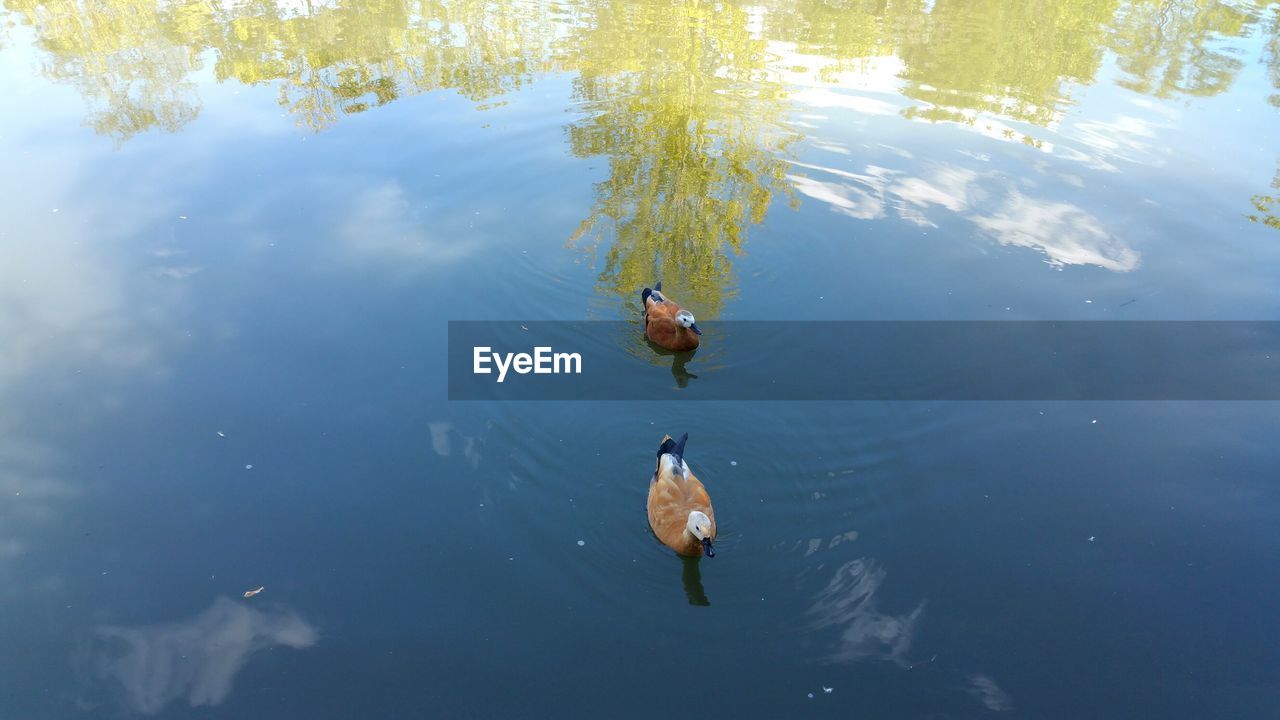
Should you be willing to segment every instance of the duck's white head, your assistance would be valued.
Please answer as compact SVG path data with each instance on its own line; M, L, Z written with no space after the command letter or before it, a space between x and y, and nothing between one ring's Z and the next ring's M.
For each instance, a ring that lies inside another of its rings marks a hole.
M700 511L694 510L689 513L687 524L687 531L700 541L707 557L714 557L715 553L711 537L711 520L706 514Z
M700 329L696 327L694 315L686 310L680 310L675 317L676 321L683 327L690 329L696 334L700 335L701 333Z

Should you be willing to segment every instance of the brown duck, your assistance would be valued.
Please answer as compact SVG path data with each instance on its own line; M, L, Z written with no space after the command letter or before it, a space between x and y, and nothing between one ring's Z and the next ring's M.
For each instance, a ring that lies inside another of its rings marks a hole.
M686 433L676 442L668 435L664 437L657 453L657 465L650 484L647 503L648 518L652 530L661 542L682 556L694 557L703 555L715 557L713 542L716 536L716 527L711 500L703 484L696 478L682 457L688 434Z
M661 281L653 289L645 288L642 292L642 302L644 310L645 335L656 344L668 350L676 352L690 351L698 347L701 332L696 325L694 315L683 308L677 303L665 297L661 291Z

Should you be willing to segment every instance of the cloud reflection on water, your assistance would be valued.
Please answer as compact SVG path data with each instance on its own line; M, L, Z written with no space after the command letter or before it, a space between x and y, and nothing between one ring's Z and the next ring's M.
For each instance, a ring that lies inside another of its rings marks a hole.
M18 602L47 602L49 593L64 587L65 579L51 562L39 562L40 551L48 536L61 530L63 504L81 494L79 489L60 476L64 467L54 447L42 441L23 425L19 412L11 406L0 406L0 541L0 613L11 613ZM0 398L4 395L5 387L0 376Z
M926 604L922 600L912 611L898 615L879 612L875 595L886 578L886 571L873 559L863 557L845 563L838 568L825 588L819 592L807 613L813 617L812 625L814 629L836 628L840 633L826 659L831 662L848 662L870 658L881 658L903 666L908 664L906 657L914 637L916 627Z
M210 608L189 620L136 627L103 626L95 632L101 646L95 655L94 668L98 677L110 684L130 710L147 715L155 714L174 701L185 698L192 707L220 704L228 696L237 675L249 658L258 651L276 646L298 649L308 648L317 642L318 634L315 628L292 612L285 610L259 610L221 596Z
M799 162L791 165L810 172L787 176L801 194L829 205L834 212L865 220L884 218L891 207L899 219L927 227L939 227L928 213L937 207L964 218L1000 244L1037 250L1045 255L1050 265L1092 265L1116 272L1127 272L1138 268L1141 255L1107 231L1100 220L1075 204L1031 197L993 174L937 163L914 175L869 164L862 174Z
M1004 690L999 687L991 677L984 674L975 674L969 678L970 686L969 693L988 709L994 712L1004 712L1013 710L1013 700Z
M465 257L477 247L474 241L461 241L458 236L439 237L426 229L426 221L413 208L412 197L399 182L384 179L355 192L343 214L337 232L340 245L353 257L394 263L397 267L416 267L426 270L436 269L443 264Z
M472 469L478 468L481 458L479 445L483 441L477 436L471 436L465 435L458 431L451 422L443 421L430 422L428 426L433 451L437 456L446 457L452 456L456 446Z
M976 225L1003 245L1032 248L1042 251L1053 265L1093 265L1117 272L1128 272L1138 267L1140 255L1105 230L1097 219L1079 207L1068 203L1037 200L1012 191L998 210L989 215L976 215L970 218Z

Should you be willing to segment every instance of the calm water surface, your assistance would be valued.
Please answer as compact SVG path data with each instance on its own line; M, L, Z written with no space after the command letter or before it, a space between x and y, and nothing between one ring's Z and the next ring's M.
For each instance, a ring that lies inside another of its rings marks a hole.
M1271 718L1280 706L1280 410L1270 403L724 403L680 401L632 403L447 403L444 366L447 319L608 320L635 318L638 289L658 278L702 320L853 319L1280 319L1280 2L1244 1L625 2L0 0L0 719L442 717ZM722 548L715 559L684 563L652 540L642 508L655 447L664 432L687 432L689 460L715 497Z

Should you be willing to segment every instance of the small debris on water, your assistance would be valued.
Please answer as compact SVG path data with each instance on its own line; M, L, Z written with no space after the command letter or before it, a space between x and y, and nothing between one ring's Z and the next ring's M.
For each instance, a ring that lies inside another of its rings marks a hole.
M812 693L808 693L807 696L809 699L813 699L814 698L814 694Z
M259 586L259 587L244 592L244 597L249 598L253 597L265 590L265 586Z
M1091 304L1094 302L1090 299L1086 299L1085 302L1087 304Z
M251 464L246 464L245 467L246 470L249 470L253 469L253 465Z
M182 220L186 220L189 218L185 215L180 215L179 214L178 219Z
M911 671L918 667L926 665L931 664L935 661L938 656L937 654L933 654L930 659L921 663L914 663L910 665L906 668L907 671Z
M731 466L737 466L737 464L738 464L736 460L731 460L730 463Z
M527 331L529 330L527 326L523 325L520 326L522 330Z
M1093 419L1092 421L1091 419L1091 424L1095 424L1098 422L1097 419Z
M216 433L218 437L220 437L225 438L225 434L221 431L217 431Z
M578 546L585 546L585 540L578 540L577 543Z
M1096 538L1096 536L1090 536L1088 539L1089 542L1094 542Z
M833 692L834 688L832 687L822 686L822 689L825 694L830 694Z

